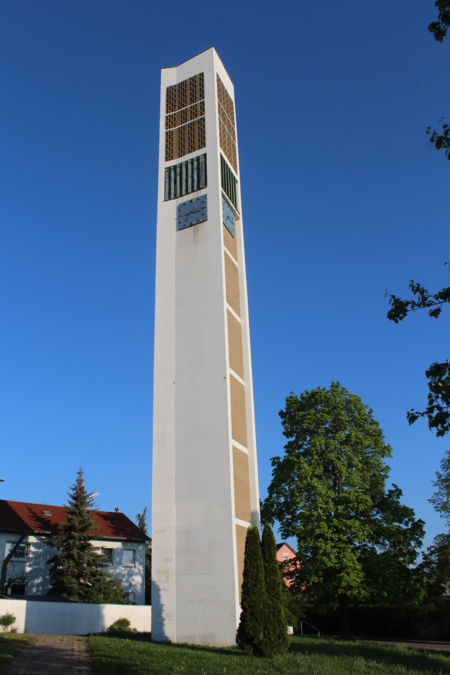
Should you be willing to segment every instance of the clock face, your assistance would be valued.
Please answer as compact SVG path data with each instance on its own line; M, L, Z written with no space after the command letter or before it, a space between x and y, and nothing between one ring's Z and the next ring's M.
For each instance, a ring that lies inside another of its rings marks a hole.
M207 210L207 197L205 194L204 196L195 198L177 205L177 223L176 227L178 231L200 223L204 222L208 219Z
M222 194L222 202L223 224L234 238L235 235L234 220L235 222L234 214L228 202Z

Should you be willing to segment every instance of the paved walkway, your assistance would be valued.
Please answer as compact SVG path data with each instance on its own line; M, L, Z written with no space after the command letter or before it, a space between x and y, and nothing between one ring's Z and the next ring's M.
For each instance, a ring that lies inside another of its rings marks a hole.
M36 641L32 644L24 648L20 654L9 663L5 671L5 675L92 675L93 671L90 658L87 649L87 637L64 635L33 635Z

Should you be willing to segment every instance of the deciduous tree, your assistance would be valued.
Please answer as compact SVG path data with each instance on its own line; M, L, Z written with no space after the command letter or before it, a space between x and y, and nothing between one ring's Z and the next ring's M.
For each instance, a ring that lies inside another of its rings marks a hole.
M448 360L442 363L432 363L425 373L428 380L428 404L424 411L420 412L413 409L407 412L407 417L409 424L413 424L419 417L427 417L430 430L435 430L438 437L443 436L450 430L450 364ZM409 286L413 294L413 299L405 300L387 293L391 307L387 314L387 318L395 323L404 320L409 313L422 309L428 309L428 316L438 319L442 311L443 305L450 303L450 287L444 288L433 295L422 285L411 280Z
M359 397L350 393L338 383L332 383L330 389L318 388L297 396L292 393L286 400L286 408L279 412L287 441L284 456L272 458L273 473L262 515L264 521L278 521L282 537L297 537L297 562L302 563L292 571L295 587L320 602L339 604L341 617L341 636L348 637L350 633L348 607L350 601L369 600L375 589L386 583L380 572L390 578L390 585L400 584L399 595L416 590L408 568L415 560L424 534L422 521L415 521L413 510L400 504L401 491L395 486L386 492L386 480L390 471L384 460L391 456L391 447L385 443L382 431L371 410ZM378 577L374 567L380 562Z
M432 482L436 490L432 497L428 500L445 521L447 526L447 532L437 535L432 544L423 555L420 570L425 576L427 584L427 594L434 596L438 596L448 592L450 584L450 450L446 452L440 464L441 471L436 471L436 480Z

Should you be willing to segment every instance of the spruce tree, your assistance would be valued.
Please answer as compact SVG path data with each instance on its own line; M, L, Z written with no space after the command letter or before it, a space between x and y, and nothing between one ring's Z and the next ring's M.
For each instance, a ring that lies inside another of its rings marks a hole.
M150 538L150 542L146 542L145 547L145 605L151 605L152 573L152 542ZM148 525L147 520L148 509L146 506L141 515L139 512L136 517L136 521L138 526L144 533L148 535Z
M276 544L273 532L269 524L265 524L262 537L261 546L264 568L265 584L267 608L267 614L265 630L265 655L268 656L285 653L289 647L290 643L289 637L287 631L287 623L283 606L283 582L276 554Z
M63 597L75 602L89 602L93 589L101 585L105 575L103 569L107 564L104 558L90 542L94 531L99 527L95 524L93 512L93 499L87 492L84 486L82 467L80 468L76 482L69 493L68 505L66 509L66 522L59 524L61 530L59 534L53 537L52 545L58 552L46 563L52 566L49 573L51 581L51 586L47 594Z
M264 566L258 529L255 525L247 530L244 559L243 583L241 593L241 606L242 610L236 638L237 644L247 655L265 656L265 630L267 607L264 574Z

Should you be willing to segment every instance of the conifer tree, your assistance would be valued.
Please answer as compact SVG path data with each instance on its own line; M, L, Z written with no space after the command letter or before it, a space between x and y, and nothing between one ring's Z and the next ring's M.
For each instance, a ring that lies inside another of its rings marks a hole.
M47 594L63 597L76 602L89 602L93 589L100 586L105 576L103 569L107 564L106 560L90 542L94 531L99 527L95 524L93 512L93 499L87 492L84 485L82 468L80 468L76 482L69 493L68 505L66 509L66 522L60 524L60 533L53 537L52 545L58 552L47 562L51 567L50 572L51 586Z
M237 644L247 655L265 656L265 630L267 607L264 574L264 565L262 555L258 528L255 525L247 530L245 546L243 580L241 595L241 606L242 610L236 638Z
M152 573L152 542L150 538L150 542L146 542L145 547L145 605L151 605ZM141 515L139 512L136 517L136 521L138 526L144 533L148 535L148 525L147 520L148 509L146 505Z
M283 592L282 588L283 582L276 554L276 544L273 532L269 524L265 524L262 537L261 546L262 554L264 565L265 585L267 606L267 614L265 630L265 648L266 656L273 656L277 654L285 653L289 647L290 643L289 637L287 631L287 623L283 606Z

